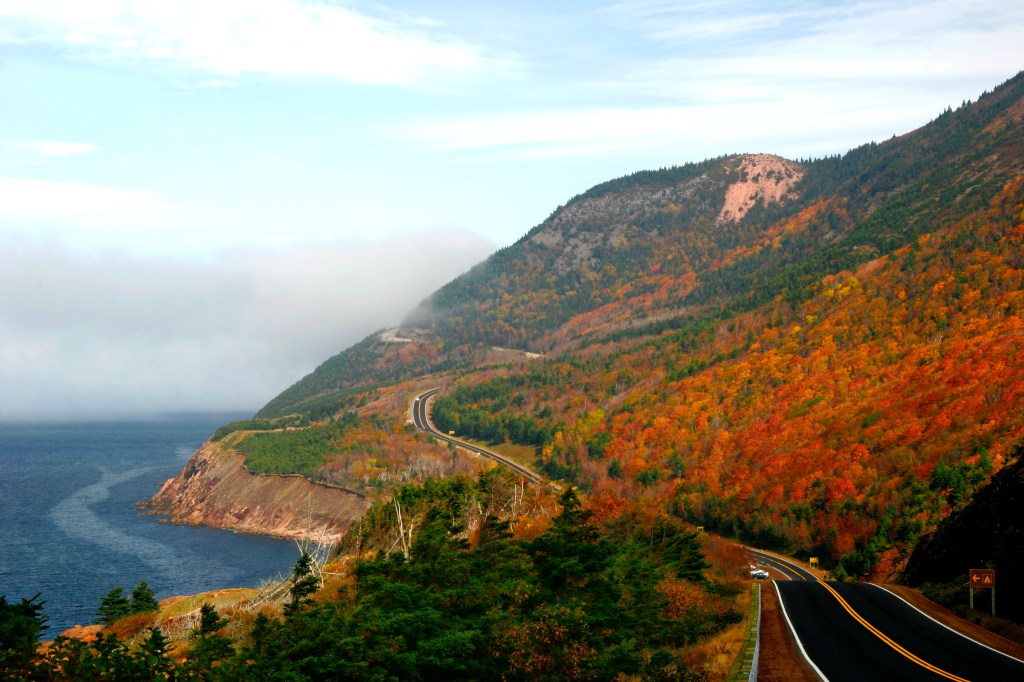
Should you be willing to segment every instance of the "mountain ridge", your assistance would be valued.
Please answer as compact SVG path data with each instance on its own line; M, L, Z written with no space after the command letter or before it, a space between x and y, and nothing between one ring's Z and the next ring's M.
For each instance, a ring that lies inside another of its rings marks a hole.
M610 241L624 234L636 212L606 213L585 226L587 234L599 233L605 241L597 248L579 235L581 206L601 200L607 208L609 195L645 191L650 195L706 177L710 180L685 198L693 204L686 215L687 234L710 226L711 215L725 210L724 179L732 172L725 164L754 155L733 155L658 171L642 171L598 185L573 198L513 244L502 249L431 295L404 319L402 330L425 329L435 333L443 344L482 343L545 352L551 347L544 334L576 313L590 311L606 303L604 292L616 284L591 267L595 249L608 261ZM883 142L865 144L839 157L830 157L804 162L805 176L797 188L806 203L835 196L838 189L857 181L861 190L833 203L799 229L812 231L811 237L825 246L818 258L835 263L831 270L853 267L903 244L907 235L887 233L878 226L927 203L936 203L936 209L922 213L930 217L956 203L976 202L1002 178L1020 169L1021 141L1011 133L1020 118L1020 74L971 105L946 111L926 126ZM750 242L787 214L787 205L759 203L740 220L750 228L741 233L726 228L719 236L720 244L709 245L704 233L673 253L678 262L682 251L701 262L709 275L690 294L698 305L719 304L732 297L730 280L742 280L747 289L761 288L772 293L810 283L807 273L824 274L820 264L764 258L759 271L743 273L734 249ZM644 273L658 264L664 273L685 274L687 264L655 263L651 244L641 243L611 255L630 267L636 278L631 288L639 295L657 288ZM992 138L968 149L955 195L932 197L924 194L952 155L962 154L972 132ZM357 386L361 378L356 376L335 382L314 380L330 370L322 365L308 377L309 394ZM515 288L517 273L530 285L543 281L560 301L537 302ZM567 251L550 248L559 242L552 229L578 229ZM259 415L284 414L282 410L297 403L274 399ZM718 246L718 256L733 248L733 259L715 268L711 246ZM662 210L645 229L648 235L672 219ZM302 380L285 392L302 400ZM507 295L521 312L516 316L501 299ZM354 347L357 353L372 343L373 335ZM993 147L1006 151L992 155ZM785 286L788 278L798 286Z
M1024 74L906 134L823 159L790 161L767 155L735 155L609 180L571 199L525 235L427 297L392 334L376 333L330 359L266 405L257 416L271 420L295 413L315 422L347 414L364 421L364 431L336 441L306 475L384 491L402 466L398 449L416 441L394 437L417 390L445 385L435 407L438 426L515 451L550 475L600 494L659 499L685 519L762 544L822 555L839 575L890 575L920 535L1014 457L1014 443L1024 435L1024 418L1014 406L1024 391L1024 268L1024 213ZM345 478L353 456L370 462L377 478ZM972 484L954 491L943 484L950 469Z

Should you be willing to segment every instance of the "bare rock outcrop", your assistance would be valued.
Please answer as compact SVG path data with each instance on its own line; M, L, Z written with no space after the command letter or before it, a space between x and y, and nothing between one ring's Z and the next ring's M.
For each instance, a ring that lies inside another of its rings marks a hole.
M354 520L362 516L370 503L366 496L353 491L314 483L301 476L255 475L244 466L244 456L230 448L207 442L198 449L178 476L165 482L159 491L145 506L155 513L165 515L173 522L222 528L243 532L291 538L307 538L322 541L337 540Z
M741 156L738 171L741 176L740 180L732 183L726 191L725 200L718 219L718 223L736 222L742 219L758 200L766 204L783 203L799 181L804 176L800 165L777 156L764 154L754 154Z

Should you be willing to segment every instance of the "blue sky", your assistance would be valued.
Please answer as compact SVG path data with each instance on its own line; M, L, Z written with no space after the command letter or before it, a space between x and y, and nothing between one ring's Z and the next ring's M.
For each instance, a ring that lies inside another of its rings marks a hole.
M0 420L37 415L98 416L178 409L255 409L324 359L375 329L395 324L419 299L495 249L516 240L570 197L614 176L736 152L770 152L793 158L839 153L862 143L904 133L1011 77L1024 65L1024 9L1014 2L485 2L332 2L308 0L90 1L8 0L0 4L0 356Z

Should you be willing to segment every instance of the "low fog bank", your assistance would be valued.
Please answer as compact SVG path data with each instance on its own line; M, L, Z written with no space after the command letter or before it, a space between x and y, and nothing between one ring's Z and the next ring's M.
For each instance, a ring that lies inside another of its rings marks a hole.
M460 230L433 230L365 243L313 242L276 251L228 250L201 261L107 253L90 256L22 236L0 235L5 263L0 275L0 422L148 417L175 412L253 412L326 359L377 329L397 325L424 297L494 251L495 245L479 236Z

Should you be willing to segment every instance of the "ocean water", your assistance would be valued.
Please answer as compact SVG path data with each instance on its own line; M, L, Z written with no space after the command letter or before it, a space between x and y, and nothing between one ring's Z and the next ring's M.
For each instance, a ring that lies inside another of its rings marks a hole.
M135 505L155 493L163 481L176 475L194 450L222 423L249 416L221 414L172 418L134 423L0 425L0 593L10 602L41 593L50 625L43 638L50 639L72 625L93 623L101 597L118 584L128 593L144 579L160 598L221 588L255 586L260 580L289 572L299 555L294 542L213 529L158 523L158 518L139 511Z

